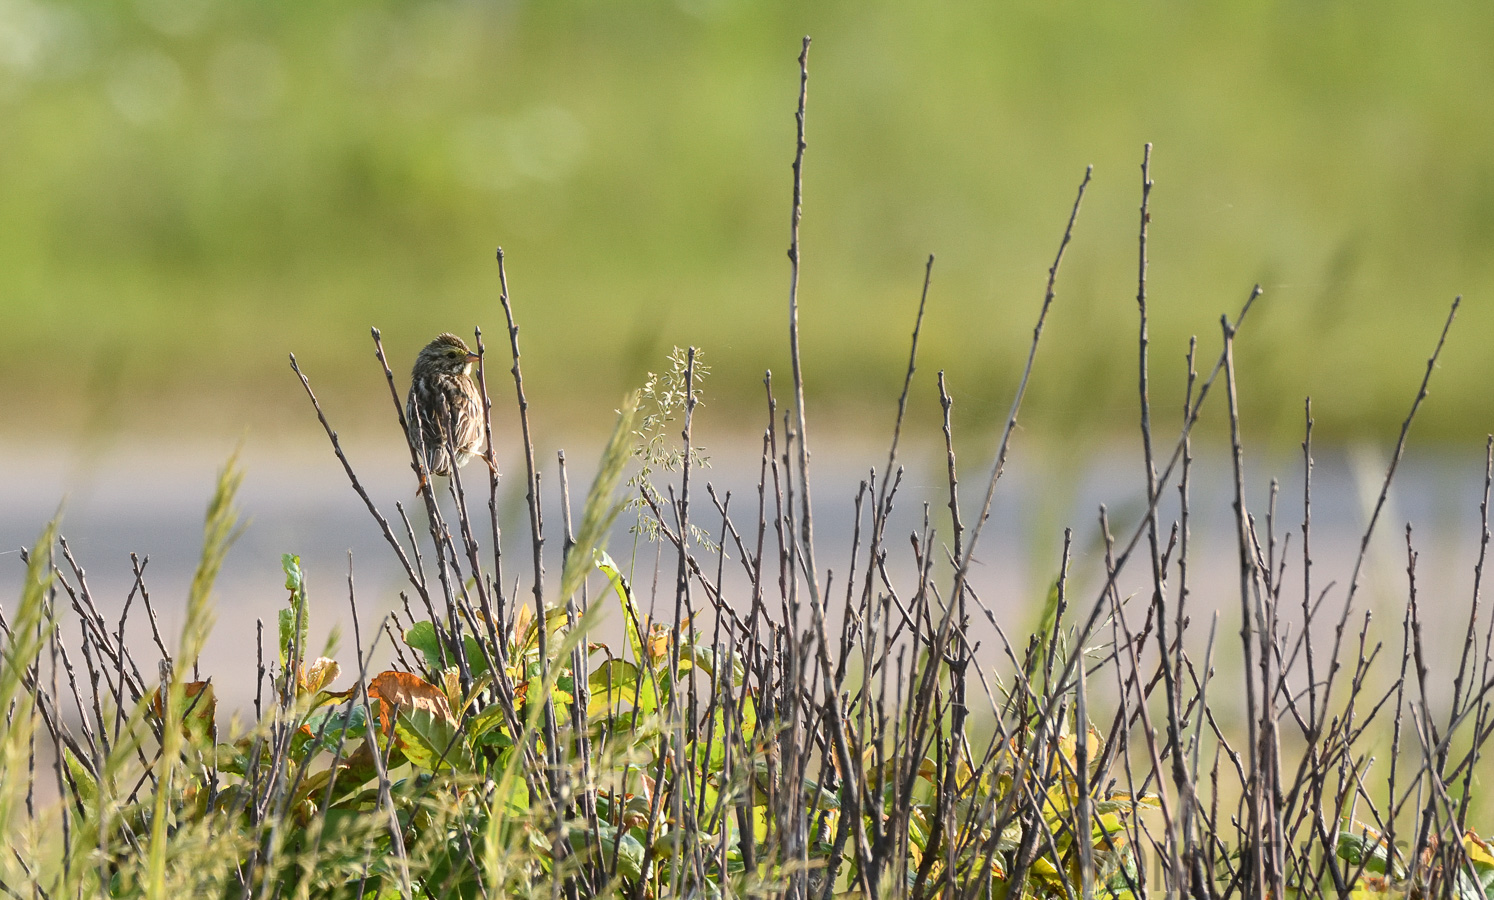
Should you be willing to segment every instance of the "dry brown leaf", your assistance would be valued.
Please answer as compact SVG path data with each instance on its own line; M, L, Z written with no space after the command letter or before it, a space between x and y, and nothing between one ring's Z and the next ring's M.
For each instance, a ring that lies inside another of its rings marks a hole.
M392 734L391 712L396 708L406 713L418 709L428 710L433 716L455 723L446 695L440 689L409 673L394 671L385 671L369 682L368 693L380 700L379 712L381 729L386 734Z

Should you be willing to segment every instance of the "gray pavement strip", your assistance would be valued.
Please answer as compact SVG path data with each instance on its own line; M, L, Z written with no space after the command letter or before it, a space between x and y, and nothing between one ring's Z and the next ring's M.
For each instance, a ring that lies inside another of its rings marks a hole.
M364 641L385 612L398 607L403 573L328 448L260 449L250 445L240 503L249 524L225 563L216 591L216 624L201 662L227 709L245 709L253 696L256 620L265 622L267 654L273 654L275 616L285 599L279 556L291 551L302 556L312 599L312 652L319 652L336 630L346 673L353 657L347 578L351 550ZM17 595L23 570L19 555L63 502L63 529L105 616L117 616L133 581L129 553L148 556L147 581L168 646L174 645L201 542L202 516L227 451L168 452L138 445L87 464L61 454L0 447L0 605L9 607ZM1117 536L1128 533L1141 509L1140 454L1099 457L1076 472L1045 471L1042 459L1024 458L1019 449L1003 480L970 582L1012 639L1027 633L1057 566L1063 526L1075 529L1075 604L1090 604L1103 561L1096 525L1098 506L1107 503ZM1409 456L1378 531L1365 588L1365 602L1385 609L1378 637L1396 643L1405 595L1404 523L1416 523L1422 595L1438 614L1428 621L1429 639L1461 642L1477 547L1483 447ZM1200 641L1214 608L1229 622L1239 607L1228 455L1204 449L1194 472L1192 600ZM1314 584L1347 583L1364 515L1363 495L1374 496L1384 461L1369 452L1321 451L1314 473ZM885 462L885 450L873 445L817 447L812 468L819 565L832 573L832 613L837 622L844 599L855 493L868 468ZM915 578L908 535L921 528L926 507L941 541L948 537L943 450L909 455L887 543L894 582L911 592ZM691 517L714 536L721 526L703 483L731 492L732 519L744 533L756 523L758 458L716 450L711 467L695 480ZM415 481L395 448L368 439L348 448L372 496L392 522L397 501L413 506ZM506 578L520 577L525 599L531 577L520 458L504 458L500 504ZM1301 457L1282 456L1251 464L1248 501L1263 530L1269 472L1281 476L1277 532L1296 531L1301 519ZM652 577L656 547L634 545L626 512L612 538L612 553L624 567L635 566L635 588L644 602L672 590L673 552L663 548L661 577ZM539 456L544 469L547 578L558 579L561 523L553 452ZM573 503L580 505L591 475L593 439L568 452ZM968 520L989 473L970 454L961 468L961 489ZM1005 668L994 629L981 620L973 624L984 666ZM1288 617L1301 600L1300 534L1293 535L1287 581ZM129 639L142 661L153 658L144 618L131 613ZM747 599L738 561L726 564L728 595ZM1121 585L1127 595L1143 590L1146 566L1134 563ZM474 508L486 523L485 473L477 465L463 474L484 486ZM616 645L622 634L615 614L605 621L598 639ZM1164 524L1176 517L1176 493L1170 487L1163 508ZM411 510L418 530L425 513Z

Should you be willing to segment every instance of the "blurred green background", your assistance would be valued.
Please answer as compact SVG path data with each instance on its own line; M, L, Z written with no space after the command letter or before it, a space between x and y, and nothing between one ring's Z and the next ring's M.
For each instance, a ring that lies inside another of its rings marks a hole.
M370 353L368 325L381 326L402 380L416 349L437 332L482 325L492 347L503 339L493 247L503 245L522 333L527 389L545 428L606 428L619 398L675 345L701 345L714 369L707 396L717 428L758 429L762 370L772 367L786 390L787 228L799 38L812 34L801 314L811 401L823 421L885 430L900 382L926 254L937 253L914 415L937 418L932 371L945 368L968 427L997 424L1020 371L1045 276L1086 163L1096 166L1026 411L1029 429L1095 442L1134 421L1136 208L1142 143L1155 142L1151 286L1156 400L1174 418L1189 334L1217 353L1219 313L1236 309L1257 280L1267 293L1241 341L1242 399L1259 436L1297 441L1303 395L1313 395L1320 438L1385 437L1400 424L1452 296L1468 295L1420 427L1423 438L1476 439L1494 427L1494 313L1494 7L1484 2L954 2L937 4L715 0L638 2L0 0L0 371L7 399L1 436L16 440L316 427L284 359L293 350L349 428L387 414L388 397Z

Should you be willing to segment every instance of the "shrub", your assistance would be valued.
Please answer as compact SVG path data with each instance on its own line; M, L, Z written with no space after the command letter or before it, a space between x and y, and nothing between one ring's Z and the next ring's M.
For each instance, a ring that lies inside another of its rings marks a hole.
M801 95L791 251L792 396L783 417L770 377L755 516L744 529L709 484L710 514L699 514L701 463L691 437L702 367L696 350L672 356L669 373L625 401L575 522L562 459L564 561L559 579L544 579L538 472L512 305L498 255L528 494L531 599L504 588L495 473L486 477L488 520L476 481L434 482L411 451L430 534L422 541L402 505L393 526L365 492L306 377L291 358L339 460L409 580L405 609L366 633L353 600L355 686L331 691L343 665L307 652L308 606L299 558L287 554L275 658L257 675L271 690L247 734L220 734L212 681L193 676L210 618L210 586L236 531L237 463L226 466L206 519L204 550L180 642L150 676L93 603L76 560L50 525L27 555L26 587L6 618L0 697L9 724L0 743L0 818L15 834L0 877L13 896L451 897L882 896L914 897L1341 896L1483 896L1494 881L1494 854L1466 825L1477 762L1494 723L1487 639L1476 632L1494 447L1483 485L1483 524L1466 640L1448 708L1428 700L1413 547L1399 673L1384 696L1365 687L1378 650L1355 604L1369 531L1332 614L1305 580L1294 634L1274 514L1260 527L1245 504L1233 345L1259 290L1222 327L1222 349L1205 373L1190 346L1186 408L1175 439L1156 443L1148 400L1146 265L1150 157L1143 164L1138 312L1146 509L1116 538L1102 509L1106 573L1092 597L1074 597L1069 535L1036 634L1012 644L968 582L1090 173L1085 174L1046 283L1030 350L980 504L962 500L947 388L940 377L951 533L914 533L912 593L888 574L889 518L901 486L898 450L927 294L927 273L886 463L861 484L843 599L817 561L797 323L798 226L804 109ZM1231 432L1245 718L1236 724L1215 715L1217 618L1201 642L1187 605L1193 429L1221 377ZM673 550L673 609L650 615L603 544L625 505L638 506L647 534ZM31 804L37 746L52 748L61 803L50 819ZM1368 530L1374 528L1443 343L1439 340L1399 438ZM1365 743L1388 727L1393 735L1386 792L1373 788ZM1129 604L1116 587L1120 571L1139 564L1151 571L1151 593ZM1311 562L1311 406L1304 443L1304 565ZM591 626L609 609L625 623L619 648L589 641ZM979 617L996 628L1004 678L970 637ZM83 641L72 651L59 638L64 602L81 621ZM381 638L398 631L393 668L370 672ZM406 441L400 396L376 329L374 342ZM1180 517L1161 522L1162 492L1177 487ZM748 593L735 596L722 573L741 566ZM476 331L486 410L488 350ZM1090 696L1094 678L1115 686L1109 701ZM682 427L677 448L662 437L669 422Z

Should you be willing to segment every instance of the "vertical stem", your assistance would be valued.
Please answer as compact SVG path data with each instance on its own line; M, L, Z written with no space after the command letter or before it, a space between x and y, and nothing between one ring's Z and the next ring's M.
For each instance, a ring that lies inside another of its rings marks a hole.
M589 707L588 676L586 669L586 644L583 640L573 649L571 661L575 699L571 706L572 720L579 771L579 803L581 815L587 822L595 838L598 832L595 803L596 795L591 772L591 745L586 712ZM561 495L561 510L564 539L562 570L575 547L572 525L572 516L565 453L563 449L557 451L558 476ZM577 625L577 608L573 597L566 597L568 631ZM582 869L581 878L587 878L593 874L591 867ZM581 612L585 612L586 592L583 582ZM587 885L587 892L593 894L597 891L595 884Z
M1243 450L1240 434L1237 385L1234 363L1234 342L1235 330L1226 317L1221 317L1224 345L1225 372L1231 434L1231 448L1235 493L1234 506L1238 541L1242 655L1247 670L1256 660L1255 645L1257 636L1254 619L1258 609L1258 575L1244 499ZM1261 726L1275 718L1261 712L1260 703L1270 701L1269 685L1257 685L1255 678L1247 672L1245 680L1250 767L1246 795L1246 835L1249 846L1241 849L1247 853L1251 868L1251 894L1260 897L1267 896L1269 878L1275 872L1268 872L1266 866L1267 841L1265 836L1270 815L1266 802L1267 761L1264 757L1264 741L1260 733Z
M1180 795L1186 795L1186 772L1182 763L1180 718L1174 686L1175 673L1172 668L1165 610L1166 594L1165 574L1157 522L1158 483L1151 432L1149 389L1149 327L1147 299L1149 200L1153 182L1150 177L1151 143L1144 144L1138 248L1138 278L1137 299L1139 319L1138 353L1140 420L1148 504L1146 523L1153 584L1152 601L1157 623L1156 636L1160 653L1159 664L1166 691L1167 709L1167 733L1172 777ZM1163 838L1173 891L1182 891L1185 880L1176 834L1169 831Z
M1307 397L1304 404L1305 431L1302 444L1304 473L1302 540L1303 574L1303 635L1307 674L1309 715L1308 719L1310 731L1309 740L1315 742L1320 725L1317 713L1319 693L1315 676L1315 663L1310 630L1312 621L1311 490L1313 468L1312 447L1312 429L1314 422L1311 410L1311 398Z
M539 502L539 478L536 466L527 401L522 382L518 336L519 330L512 311L502 249L498 248L496 254L500 280L500 301L506 317L513 363L511 371L514 379L524 445L528 491L527 500L532 536L533 574L533 592L538 639L541 684L549 684L549 669L547 611L544 600L542 551L543 541L542 520ZM559 796L557 730L554 708L548 693L544 699L543 719L546 760L548 764L546 780L552 799ZM557 853L564 853L563 844L557 843Z
M1055 297L1056 278L1067 247L1072 240L1073 230L1085 191L1092 177L1094 167L1088 166L1080 186L1053 264L1049 270L1045 293L1029 349L1028 357L1004 427L980 512L968 529L968 539L956 571L951 592L956 598L962 593L974 550L992 506L996 485L1003 471L1012 436L1033 368L1036 354L1048 313Z
M484 609L489 640L499 667L506 667L505 641L499 641L498 631L506 620L506 601L503 588L501 533L498 519L497 498L499 479L492 433L492 402L486 382L486 349L481 329L476 327L474 335L479 356L478 369L478 382L483 398L484 432L487 462L489 467L489 489L488 506L492 539L493 567L490 592L482 592L479 596L485 602L491 593L493 606ZM481 578L480 571L474 572Z
M791 265L791 278L789 295L790 349L796 403L797 457L801 501L800 542L811 601L818 615L821 611L814 551L811 496L808 476L809 454L800 343L798 295L800 268L800 225L802 213L803 160L807 145L805 135L808 71L807 60L811 38L805 35L798 60L800 67L800 88L796 120L797 134L795 158L793 164L793 198L791 216L791 242L788 254Z

